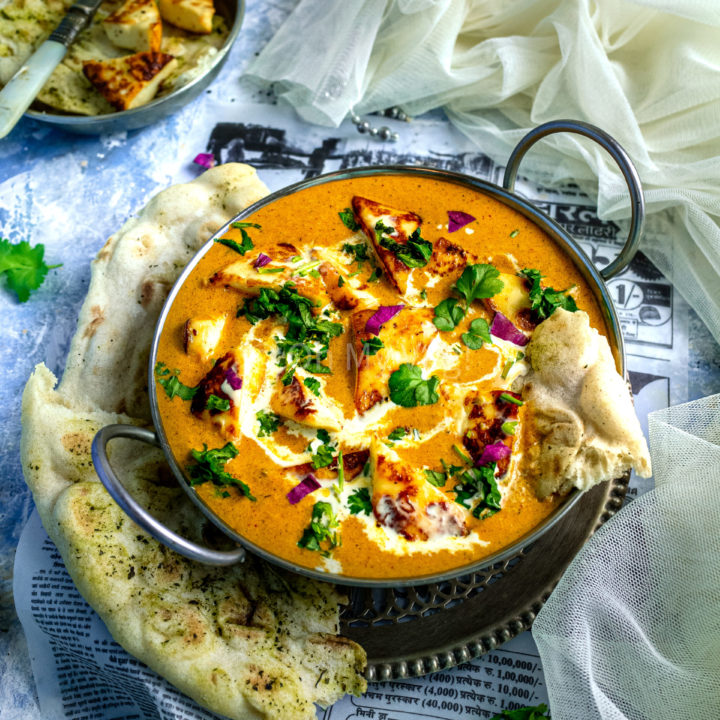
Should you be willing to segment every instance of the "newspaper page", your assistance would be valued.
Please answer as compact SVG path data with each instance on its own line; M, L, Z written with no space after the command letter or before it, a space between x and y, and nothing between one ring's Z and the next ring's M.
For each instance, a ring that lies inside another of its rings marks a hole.
M44 718L194 720L215 717L188 699L120 648L74 587L53 544L47 538L35 512L20 541L15 564L15 595L18 612L27 637ZM189 153L181 181L190 179L202 170L191 163L196 153L211 152L218 162L245 162L255 166L271 191L326 172L361 166L395 164L432 166L468 174L500 184L503 170L443 120L437 118L404 123L382 119L401 135L397 144L384 143L357 133L349 123L337 130L310 127L297 121L292 113L275 107L270 124L266 106L243 106L242 121L237 120L237 106L215 101L213 126L208 128L207 139ZM327 709L318 709L319 720L348 720L358 718L397 720L491 718L504 710L548 702L539 655L529 631L481 658L422 678L372 684L361 698L347 697ZM636 409L647 433L647 413L687 400L687 307L671 285L641 252L627 269L607 283L622 324ZM577 239L586 253L602 268L621 250L627 228L598 218L590 199L576 186L546 188L520 178L516 190L535 203ZM632 477L627 501L650 489L653 482ZM672 230L656 219L646 230L661 237Z

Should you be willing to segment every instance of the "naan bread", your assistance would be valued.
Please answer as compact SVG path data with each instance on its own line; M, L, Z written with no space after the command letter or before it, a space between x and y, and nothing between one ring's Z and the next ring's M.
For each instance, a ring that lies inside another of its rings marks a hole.
M184 265L217 227L268 192L251 167L229 163L209 171L193 182L164 190L107 242L93 264L92 278L60 386L45 365L37 366L23 394L22 464L46 530L60 550L74 582L120 644L201 704L230 718L315 719L314 703L330 704L347 692L363 692L365 652L355 643L337 636L340 595L333 586L286 573L253 558L231 568L215 568L188 561L156 542L128 519L109 496L93 471L90 449L96 430L110 423L149 424L147 381L148 352L155 322L167 292ZM112 463L136 498L177 532L199 542L210 542L216 534L177 485L160 450L118 439L110 446Z
M632 467L641 477L649 477L651 472L648 448L635 413L627 384L617 372L614 359L606 339L590 326L588 316L584 311L570 312L559 308L546 320L538 325L525 351L533 369L524 386L523 395L526 404L525 427L530 436L522 467L541 499L555 492L565 494L574 486L584 491L602 481L619 477Z

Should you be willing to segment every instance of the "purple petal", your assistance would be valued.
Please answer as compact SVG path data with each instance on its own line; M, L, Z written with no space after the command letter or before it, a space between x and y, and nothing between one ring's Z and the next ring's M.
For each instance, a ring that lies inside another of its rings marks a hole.
M234 390L240 390L242 387L242 378L238 376L234 368L232 366L227 368L225 372L225 378L230 386Z
M400 304L395 306L380 306L376 312L366 321L365 331L374 335L378 335L382 325L390 320L404 308L404 305Z
M529 342L529 338L521 331L505 316L501 312L496 312L490 327L491 334L500 339L510 342L519 346L524 346Z
M310 473L296 486L286 495L291 505L295 505L306 496L321 487L320 483L312 473Z
M477 219L475 217L462 211L447 211L449 221L448 226L448 230L450 233L454 232Z
M271 257L261 252L258 256L253 266L255 269L260 268L266 265L272 261Z
M214 167L216 163L213 153L200 153L194 158L193 162L198 165L206 169L210 169Z
M492 462L497 462L502 459L508 457L511 453L511 449L506 445L500 441L485 446L482 454L480 458L476 463L477 468Z

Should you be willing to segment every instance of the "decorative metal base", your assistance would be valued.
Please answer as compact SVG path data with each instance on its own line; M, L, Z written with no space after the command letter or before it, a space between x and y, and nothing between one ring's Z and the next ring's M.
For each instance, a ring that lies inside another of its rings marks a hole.
M351 601L341 615L341 633L362 645L368 653L367 680L383 681L424 675L468 661L497 647L531 627L535 618L576 553L594 532L621 507L629 481L628 474L620 479L597 486L586 494L569 513L539 540L516 556L484 571L450 581L417 587L377 589L346 588Z

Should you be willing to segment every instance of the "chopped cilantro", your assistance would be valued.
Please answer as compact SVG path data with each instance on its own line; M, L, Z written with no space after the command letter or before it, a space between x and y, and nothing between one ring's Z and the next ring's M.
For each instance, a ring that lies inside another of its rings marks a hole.
M470 322L469 331L461 335L462 342L469 348L475 350L480 349L484 342L492 344L489 327L487 321L482 318L478 318Z
M339 492L342 492L344 488L345 475L344 468L344 463L342 450L338 448L337 463L337 468L338 476L337 487Z
M216 410L222 412L229 411L230 407L230 401L226 398L222 398L216 395L212 394L208 397L206 405L206 409L211 410Z
M175 396L179 396L183 401L191 400L197 392L197 388L185 385L180 381L178 377L180 370L176 369L171 373L170 369L162 362L157 362L155 369L155 374L157 381L164 389L168 397L172 400Z
M331 439L328 431L322 428L318 429L316 434L317 438L321 440L322 443L327 444L331 443Z
M397 427L388 434L388 439L392 441L396 441L401 439L405 437L408 433L407 429L404 427Z
M454 298L447 298L439 303L434 309L435 315L433 321L436 327L442 331L451 331L457 326L464 317L466 312L464 308L458 304L458 300Z
M454 287L465 300L468 308L474 300L492 297L503 289L504 284L499 278L499 271L492 264L473 264L466 267Z
M578 309L574 298L568 294L572 287L562 291L558 291L551 288L542 288L540 281L543 276L538 270L525 268L519 274L530 280L532 284L529 293L531 304L531 310L536 319L540 322L551 316L558 307L574 313Z
M378 351L384 347L383 341L377 336L374 336L370 338L362 341L362 351L364 355L371 356L375 355Z
M339 523L329 502L319 501L313 506L310 525L305 529L300 541L296 544L301 548L318 552L325 557L330 557L330 551L341 543L337 530ZM321 545L327 543L326 548Z
M478 467L470 467L458 475L459 483L453 488L456 495L455 501L470 510L469 500L478 500L472 509L473 516L479 519L485 519L500 510L501 495L494 476L497 463L491 463Z
M318 469L330 465L334 458L334 448L331 443L331 439L327 430L321 428L317 430L317 437L322 443L314 454L311 455L311 461L313 468ZM308 449L312 448L311 444Z
M447 476L444 472L435 471L427 468L424 471L426 478L430 483L436 487L442 487L445 485Z
M372 272L367 281L369 283L373 283L379 281L379 280L382 276L382 270L379 268L375 268Z
M353 261L358 263L360 269L362 267L363 263L370 260L367 243L363 242L353 243L347 243L343 244L342 249L346 254L353 256Z
M230 238L221 238L216 240L216 242L225 246L235 251L244 256L246 252L254 248L254 244L245 230L241 230L242 236L242 242L240 243Z
M356 220L352 209L349 207L338 213L340 219L346 227L350 230L354 232L358 231L360 229L360 225Z
M344 286L345 282L344 278L341 276L339 276L338 279L338 288L340 288Z
M433 248L432 243L421 237L419 227L412 233L405 244L399 243L391 237L394 229L385 225L381 220L375 225L375 234L379 245L388 250L401 262L408 268L425 267L432 254Z
M388 382L391 400L398 405L405 407L414 407L438 403L437 389L439 384L439 378L435 375L426 380L422 378L422 373L420 367L407 363L402 363L399 368L391 374Z
M261 229L261 225L255 223L245 222L240 221L231 223L231 227L235 229L252 228Z
M519 234L519 229L515 229L510 233L509 237L514 238Z
M513 404L518 406L522 406L524 404L522 400L516 398L508 393L501 393L498 398L505 402Z
M358 514L362 512L369 516L372 514L372 506L369 491L367 488L361 488L355 490L348 498L348 505L351 514Z
M303 383L315 396L320 397L320 387L321 387L320 383L317 379L313 378L304 378Z
M427 292L425 288L424 287L420 293L420 296L422 300L427 300Z
M371 462L367 461L364 466L363 469L363 475L368 476L369 476L370 472L370 463Z
M45 246L40 243L32 247L27 241L12 243L7 239L0 239L0 276L4 275L7 287L15 293L19 302L26 302L29 298L30 294L41 286L48 271L61 266L60 264L46 265L43 259Z
M209 450L205 443L202 451L192 449L191 454L196 463L186 468L190 476L190 485L195 486L209 481L219 486L233 485L237 487L243 495L254 501L257 500L251 493L247 484L232 475L225 470L225 463L238 455L238 450L232 442L228 442L224 447Z
M547 705L541 704L537 706L503 710L500 714L495 716L490 720L551 720Z
M277 431L281 423L281 418L277 415L273 413L265 411L260 411L255 415L260 425L260 429L258 433L258 437L266 437Z

